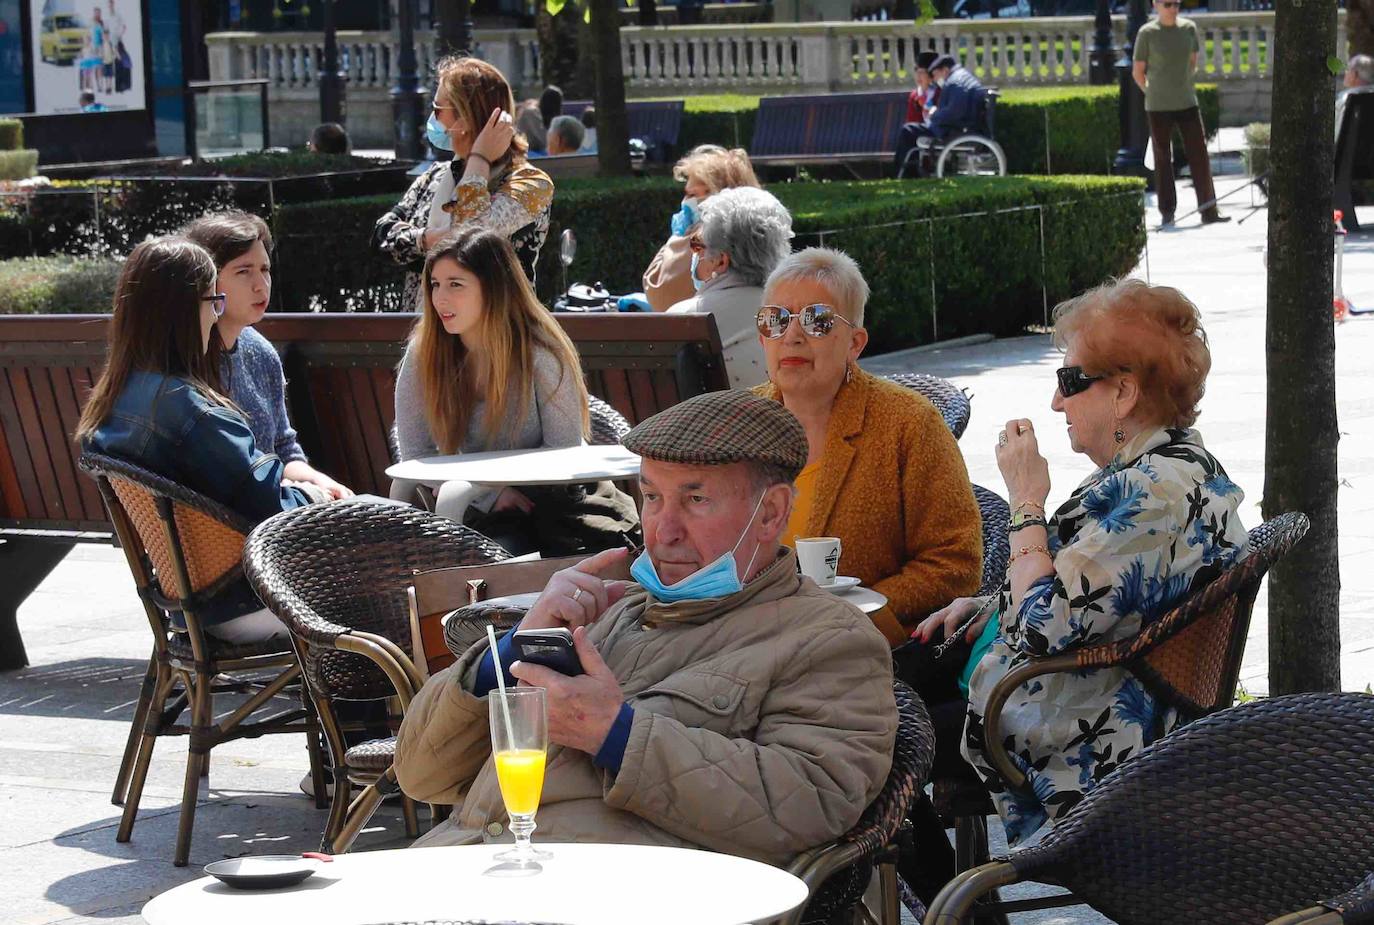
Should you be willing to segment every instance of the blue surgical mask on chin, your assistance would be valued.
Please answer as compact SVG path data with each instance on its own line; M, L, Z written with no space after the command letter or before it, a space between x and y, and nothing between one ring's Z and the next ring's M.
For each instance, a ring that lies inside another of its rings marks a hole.
M705 283L697 276L700 256L698 252L693 252L690 264L690 277L695 291L700 291Z
M743 584L734 558L734 554L757 514L763 499L761 495L745 529L733 548L699 570L671 585L665 585L661 580L646 548L636 559L630 569L632 578L648 591L658 602L673 603L688 600L701 600L723 598L742 590ZM758 550L756 547L744 574L749 574Z
M694 198L683 199L680 210L672 216L670 227L673 235L681 237L686 235L690 228L700 220L700 214L698 208L698 200Z
M435 115L431 113L426 124L426 138L430 145L439 150L450 152L454 150L452 141L444 128Z

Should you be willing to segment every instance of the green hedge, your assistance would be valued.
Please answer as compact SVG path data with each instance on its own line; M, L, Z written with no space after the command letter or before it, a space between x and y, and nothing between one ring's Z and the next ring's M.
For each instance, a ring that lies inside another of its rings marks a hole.
M0 150L0 180L22 180L34 176L38 160L39 151L31 149L21 149L17 150Z
M749 148L752 142L758 106L758 97L739 95L716 95L718 96L689 97L685 100L684 115L679 135L678 150L683 154L700 144L718 144L728 147Z
M0 261L0 314L53 314L101 312L110 310L121 262L110 259L90 259L65 256L25 258Z
M23 149L23 122L17 119L0 118L0 151L11 151Z
M1137 262L1145 240L1140 180L1097 177L1013 177L912 182L779 183L769 188L793 213L797 248L820 243L846 250L859 261L873 290L869 324L875 353L971 333L1014 334L1045 320L1045 308L1111 276L1128 274ZM279 208L276 214L276 280L282 308L346 311L399 310L401 270L376 254L369 242L373 222L394 203L394 197L364 197ZM537 290L547 304L561 287L557 240L563 228L572 227L579 243L570 281L601 281L615 293L639 289L641 273L667 235L668 220L681 198L680 186L666 178L563 181L554 200L549 238L537 262Z

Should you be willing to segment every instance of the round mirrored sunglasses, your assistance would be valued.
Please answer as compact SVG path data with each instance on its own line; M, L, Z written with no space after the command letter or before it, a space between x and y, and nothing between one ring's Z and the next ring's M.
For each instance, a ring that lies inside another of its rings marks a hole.
M767 339L777 339L784 335L794 317L798 319L804 332L810 336L819 338L828 335L834 327L837 320L843 322L852 328L857 326L840 314L831 306L823 304L814 304L795 311L779 305L764 305L756 315L756 324L760 334Z

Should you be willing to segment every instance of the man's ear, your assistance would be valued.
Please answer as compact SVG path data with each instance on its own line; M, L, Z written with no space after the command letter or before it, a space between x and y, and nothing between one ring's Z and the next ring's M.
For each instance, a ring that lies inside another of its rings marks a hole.
M760 507L758 528L763 540L779 541L790 517L794 499L795 491L791 484L779 483L769 487L764 494Z

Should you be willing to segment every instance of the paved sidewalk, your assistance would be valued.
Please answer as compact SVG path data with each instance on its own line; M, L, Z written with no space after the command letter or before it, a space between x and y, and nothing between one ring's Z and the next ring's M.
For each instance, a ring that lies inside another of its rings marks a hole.
M33 667L0 675L0 876L5 921L13 923L134 922L145 899L199 874L199 866L218 858L249 853L291 853L315 848L326 816L296 790L307 760L298 736L233 742L214 750L208 790L203 788L190 867L178 870L170 864L185 755L185 740L159 742L132 843L114 842L119 810L108 801L149 647L146 625L120 552L111 548L82 547L72 552L21 610L20 621ZM1192 218L1176 229L1150 233L1148 268L1152 281L1179 286L1201 305L1215 354L1201 426L1209 445L1247 492L1246 523L1258 523L1263 461L1265 212L1243 223L1201 229ZM975 481L1004 492L992 456L995 435L1007 418L1032 416L1051 463L1055 497L1061 497L1089 471L1087 461L1069 451L1060 417L1048 408L1058 356L1045 336L871 358L864 365L876 371L920 370L948 376L975 394L972 423L961 443ZM1374 545L1374 469L1374 372L1366 361L1374 345L1374 319L1356 319L1338 328L1339 411L1345 437L1341 449L1342 620L1345 687L1362 689L1374 680L1374 573L1357 566ZM1353 240L1347 251L1347 291L1357 305L1374 306L1374 234ZM1265 598L1260 594L1243 680L1254 693L1266 691ZM384 808L355 846L360 850L405 844L396 810ZM1102 918L1081 909L1019 917L1021 923L1102 922ZM1219 182L1222 193L1238 187L1234 179ZM1226 210L1238 219L1245 213L1237 204ZM1185 205L1192 194L1186 185L1179 191ZM1243 192L1226 204L1249 201Z

